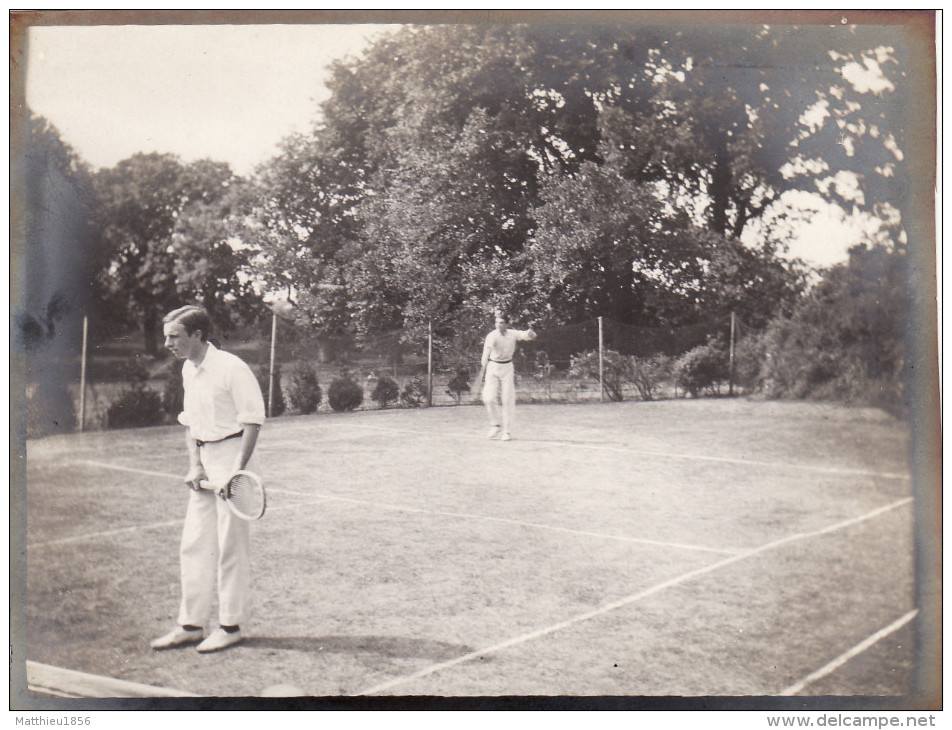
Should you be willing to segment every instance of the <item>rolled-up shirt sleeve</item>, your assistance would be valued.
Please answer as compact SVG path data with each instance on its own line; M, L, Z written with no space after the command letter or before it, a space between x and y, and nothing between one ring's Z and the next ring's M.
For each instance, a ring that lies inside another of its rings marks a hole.
M236 418L239 424L255 424L262 425L265 421L266 414L264 401L261 390L255 376L249 367L243 363L236 363L232 376L232 395L237 413Z

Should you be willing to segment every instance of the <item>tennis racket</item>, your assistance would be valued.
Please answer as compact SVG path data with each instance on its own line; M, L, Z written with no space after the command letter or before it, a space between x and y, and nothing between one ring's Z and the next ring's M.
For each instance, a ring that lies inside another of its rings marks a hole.
M250 471L237 471L223 484L214 484L204 480L199 483L202 488L216 491L227 504L233 513L239 518L251 521L259 519L264 515L267 503L267 497L263 482L260 477Z

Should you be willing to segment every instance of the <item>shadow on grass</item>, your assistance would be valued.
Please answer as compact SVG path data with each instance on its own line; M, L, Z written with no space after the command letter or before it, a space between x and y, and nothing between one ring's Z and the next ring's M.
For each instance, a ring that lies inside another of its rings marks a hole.
M279 637L258 636L246 638L242 645L249 648L255 648L313 653L366 653L395 658L424 658L434 660L448 660L470 653L474 649L466 646L415 638L374 636Z

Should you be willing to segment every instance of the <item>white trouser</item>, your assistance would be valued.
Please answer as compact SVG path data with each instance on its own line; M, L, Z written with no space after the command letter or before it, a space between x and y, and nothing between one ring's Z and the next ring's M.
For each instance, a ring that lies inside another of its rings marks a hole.
M250 539L249 522L234 515L224 501L212 490L189 490L189 500L180 547L182 598L178 619L180 625L204 626L211 614L217 579L220 625L238 625L250 618L252 610L250 584ZM229 477L240 449L241 438L234 438L222 442L207 444L200 449L201 460L210 482L221 483ZM246 468L250 471L256 471L253 457Z
M487 409L490 426L501 426L503 432L509 432L514 420L515 406L514 367L512 363L500 363L489 361L487 365L482 397Z

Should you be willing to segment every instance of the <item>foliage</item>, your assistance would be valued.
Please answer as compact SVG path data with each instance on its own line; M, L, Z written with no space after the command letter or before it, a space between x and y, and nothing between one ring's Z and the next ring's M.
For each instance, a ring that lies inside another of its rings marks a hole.
M328 390L328 403L335 412L351 411L360 406L363 401L363 389L352 377L344 375L333 380Z
M270 366L263 366L257 369L256 373L256 377L263 396L266 408L267 410L269 399L269 388L273 389L271 396L271 401L269 417L276 417L281 415L287 410L287 403L284 396L282 385L282 376L280 363L275 363L273 383L270 378Z
M858 246L851 251L849 263L832 267L789 316L776 318L765 332L764 391L772 397L818 398L862 401L900 410L904 408L905 351L906 265L904 249L891 250L881 246Z
M290 374L290 381L288 391L288 399L292 408L301 414L311 414L317 411L323 395L315 370L303 362L299 362Z
M72 314L92 311L96 299L90 285L100 263L100 238L94 222L91 174L88 166L61 137L59 130L43 117L27 109L24 117L10 116L15 148L22 151L11 168L11 203L16 214L11 229L12 296L11 303L14 342L30 353L49 345L63 329L62 320Z
M165 369L165 380L162 401L164 411L174 420L182 410L184 406L184 385L182 373L182 362L173 358Z
M715 394L720 383L729 379L729 354L721 339L713 338L707 344L696 347L677 358L674 363L673 370L676 385L695 398L705 389Z
M426 404L428 389L428 380L426 376L415 376L407 381L401 394L401 401L406 405L410 407L420 407Z
M551 363L547 352L543 350L537 350L531 372L531 376L542 383L546 391L547 396L551 399L552 395L552 377L555 371L555 365Z
M98 281L106 311L117 327L142 322L146 353L157 353L161 315L186 301L200 301L219 315L225 310L224 301L242 297L244 292L234 269L241 262L223 239L219 221L227 208L223 201L237 181L227 164L205 160L185 165L175 155L138 153L111 168L100 170L93 178L98 218L102 231L106 260L99 274Z
M107 409L107 427L112 428L127 428L153 426L162 423L166 417L166 412L163 407L162 396L148 386L148 370L137 358L127 363L126 374L127 385Z
M263 198L255 213L266 275L316 297L308 305L316 324L329 330L352 326L359 332L422 326L429 320L459 326L467 314L500 306L558 324L596 311L626 323L650 326L678 324L734 310L755 327L790 306L805 284L800 267L779 256L789 232L783 229L784 193L797 189L863 210L895 233L900 217L892 206L907 179L902 159L904 44L892 30L780 26L568 26L481 24L406 28L383 37L359 57L334 64L320 127L286 141L281 154L263 171ZM878 78L875 90L850 81L851 67L866 67ZM321 282L346 282L346 292L319 296ZM805 48L816 49L817 63L803 66Z
M456 396L458 406L461 402L461 397L464 392L468 393L471 389L469 380L471 376L469 369L465 367L459 367L456 371L453 377L447 384L446 393Z
M397 401L400 394L399 386L396 381L388 376L382 376L376 382L371 395L372 399L377 402L380 408L386 408L389 404Z
M636 387L642 400L647 401L653 400L663 380L671 374L673 367L673 359L660 353L649 357L631 357L630 361L631 367L629 378Z
M613 401L624 401L624 395L623 388L626 383L632 382L632 367L631 358L609 349L603 351L601 361L597 350L587 352L572 356L569 368L569 376L581 379L599 379L601 366L602 385L604 393Z

